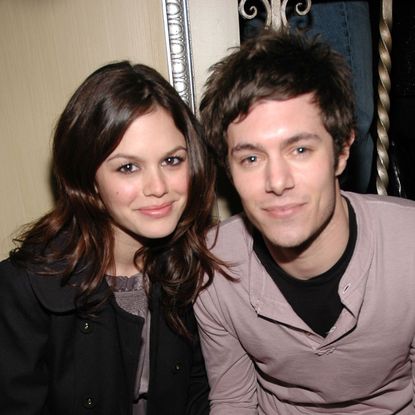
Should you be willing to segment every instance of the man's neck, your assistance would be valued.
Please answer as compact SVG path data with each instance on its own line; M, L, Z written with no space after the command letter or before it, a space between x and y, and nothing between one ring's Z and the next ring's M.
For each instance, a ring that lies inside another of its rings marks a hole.
M283 248L272 245L269 241L265 239L265 243L272 257L281 268L290 275L299 279L309 279L319 275L327 271L339 260L347 246L349 235L349 220L347 203L345 199L339 194L337 198L335 211L329 222L314 240L303 246L292 248Z

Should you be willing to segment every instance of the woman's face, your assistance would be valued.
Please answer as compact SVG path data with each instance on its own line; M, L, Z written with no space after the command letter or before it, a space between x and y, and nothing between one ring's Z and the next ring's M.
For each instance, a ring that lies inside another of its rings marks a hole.
M127 243L137 248L141 246L139 238L159 238L167 236L173 232L186 206L189 177L189 166L187 148L184 136L176 127L170 114L160 107L156 107L152 111L137 118L126 131L120 143L101 165L96 172L95 185L102 201L112 220L115 240L116 245L122 243Z

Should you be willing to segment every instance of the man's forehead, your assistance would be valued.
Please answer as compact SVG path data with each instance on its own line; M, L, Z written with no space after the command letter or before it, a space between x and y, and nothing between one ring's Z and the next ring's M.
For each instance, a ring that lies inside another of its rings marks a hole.
M246 119L256 108L265 104L271 102L287 103L298 98L302 97L306 97L306 101L310 104L314 106L319 110L319 106L316 100L315 94L312 92L309 93L301 94L285 98L273 97L260 98L254 101L250 106L247 111L240 112L233 120L229 123L227 128L233 124L238 124Z

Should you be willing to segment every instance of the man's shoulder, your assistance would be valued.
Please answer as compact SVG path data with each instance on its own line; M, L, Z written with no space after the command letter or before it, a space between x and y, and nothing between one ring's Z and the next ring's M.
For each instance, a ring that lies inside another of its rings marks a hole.
M235 257L242 255L252 248L252 227L243 214L237 214L221 222L210 231L208 237L208 245L214 254L222 258L226 257L230 259L236 259Z
M380 236L387 235L390 242L395 243L397 238L408 242L414 240L413 236L415 233L415 202L407 199L389 196L371 195L363 195L346 192L343 195L348 198L352 205L356 214L358 229Z
M414 218L415 210L415 201L407 199L391 196L385 196L373 194L358 194L350 192L343 192L344 196L348 198L354 208L373 216L373 214L378 215L391 215L395 216L398 212L405 217Z

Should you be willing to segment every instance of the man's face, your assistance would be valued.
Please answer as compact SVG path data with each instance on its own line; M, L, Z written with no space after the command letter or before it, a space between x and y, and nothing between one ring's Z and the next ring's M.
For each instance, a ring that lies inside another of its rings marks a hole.
M312 94L306 94L284 101L265 100L254 105L243 120L236 120L228 126L228 158L231 175L247 216L263 235L274 250L297 249L323 239L335 229L340 215L336 213L340 208L340 193L337 178L345 168L349 146L340 154L336 168L333 139L323 125L318 106L312 102Z

